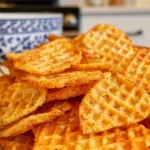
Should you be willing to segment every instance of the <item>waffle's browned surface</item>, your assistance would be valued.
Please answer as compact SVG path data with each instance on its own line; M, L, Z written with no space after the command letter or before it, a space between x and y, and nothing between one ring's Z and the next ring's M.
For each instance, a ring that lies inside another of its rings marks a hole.
M6 91L1 94L0 95L0 108L1 106L0 113L0 128L3 128L10 123L11 123L18 120L32 112L39 106L40 106L45 102L46 98L46 89L45 89L38 87L35 88L35 87L26 83L21 83L14 83L8 87Z
M119 63L122 63L118 65L123 65L121 64L127 61L128 60L129 62L132 58L136 50L134 48L131 41L126 34L122 31L111 25L105 24L101 24L97 25L86 33L83 38L82 42L84 46L83 53L83 58L82 63L89 63L87 64L94 62L108 62L112 64L111 68L115 67Z
M53 74L48 76L41 76L29 75L25 77L22 78L22 80L30 83L36 85L50 89L58 88L69 87L76 87L82 85L91 83L100 79L102 75L101 71L74 71L72 72L66 72L57 74Z
M132 47L132 43L131 41L124 32L111 25L105 24L100 24L98 25L97 25L88 31L85 35L82 41L84 45L85 45L87 49L86 50L87 53L92 55L94 58L94 56L97 58L101 58L105 57L105 56L101 55L101 52L104 52L106 56L107 58L107 54L118 54L118 52L123 55L125 52L129 52L129 48ZM104 58L105 61L106 58Z
M132 60L124 70L123 74L127 77L132 79L138 86L140 86L144 87L147 91L148 92L150 92L150 85L149 87L150 79L150 48L140 47L136 47L137 51L136 55L134 56Z
M32 150L57 150L100 150L148 150L150 146L150 123L149 119L150 109L150 97L146 92L150 93L150 86L149 82L150 78L150 57L149 48L133 46L132 42L124 32L111 25L105 24L99 24L94 27L85 34L81 34L73 39L62 36L61 37L52 35L48 37L51 41L42 43L35 48L29 51L25 51L19 54L11 53L7 54L8 60L2 63L10 69L10 76L0 78L0 144L6 150ZM30 134L33 130L35 143L31 140L32 144L28 144L21 135L31 136L24 132L30 129ZM20 134L16 137L20 141L16 141L14 136L10 141L8 137ZM75 97L82 95L84 97ZM106 73L103 72L110 71Z
M73 45L66 40L55 40L55 41L47 43L40 47L17 55L18 54L11 54L16 56L12 57L10 54L6 56L10 59L12 58L14 61L14 67L21 70L31 73L45 75L52 73L57 73L63 71L68 68L70 68L71 65L79 63L81 60L81 52L79 48Z
M83 134L80 129L79 127L78 110L79 105L77 103L73 102L75 104L71 104L74 106L70 112L60 118L56 119L56 121L51 124L50 123L46 123L41 125L36 128L35 133L35 143L33 149L34 150L74 150L78 149L83 150L95 150L99 149L110 150L122 150L131 149L133 150L138 149L140 150L141 148L145 150L149 148L150 144L149 139L150 141L150 130L141 125L135 125L135 126L124 129L117 128L109 131L104 132L100 134Z
M104 78L99 81L90 91L90 92L85 95L80 106L80 121L81 127L84 133L86 133L101 132L115 127L124 126L128 126L135 123L140 121L146 118L149 114L150 97L149 96L145 91L145 90L140 87L137 87L132 80L128 79L121 75L114 75L104 74Z
M76 128L73 124L57 125L51 125L47 123L40 126L38 129L40 132L38 139L35 142L35 146L34 144L33 150L74 150L78 149L83 150L100 150L98 149L107 150L127 150L125 149L132 150L148 150L150 145L150 131L143 126L141 125L135 127L131 127L125 130L117 129L113 131L109 132L109 131L105 132L102 134L82 134L82 133L77 126Z
M0 132L0 138L4 138L12 136L15 136L23 133L31 129L35 126L37 125L49 121L47 122L52 122L53 120L59 116L64 114L67 111L71 109L71 104L67 102L55 102L52 104L47 104L44 106L43 106L33 114L31 114L28 116L18 121L13 123L6 127L2 130Z

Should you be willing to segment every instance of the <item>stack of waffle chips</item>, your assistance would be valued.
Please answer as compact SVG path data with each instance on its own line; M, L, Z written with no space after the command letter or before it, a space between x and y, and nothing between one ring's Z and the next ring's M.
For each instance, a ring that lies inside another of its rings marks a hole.
M72 39L60 36L51 35L47 38L51 41L46 42L31 50L20 53L7 53L7 60L3 62L3 65L9 68L9 75L0 76L0 147L4 150L95 150L148 150L150 146L150 87L149 83L150 79L150 48L137 46L134 46L129 37L122 31L111 25L105 24L98 24L87 32Z

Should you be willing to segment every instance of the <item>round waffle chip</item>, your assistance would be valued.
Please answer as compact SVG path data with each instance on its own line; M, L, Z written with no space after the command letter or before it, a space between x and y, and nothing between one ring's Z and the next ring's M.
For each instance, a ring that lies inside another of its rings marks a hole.
M101 71L75 71L73 72L66 72L57 74L53 74L48 76L41 76L29 75L25 77L22 78L22 80L28 82L32 84L50 89L58 88L69 87L76 87L82 85L91 83L100 79L102 75Z
M136 47L137 51L136 55L134 56L132 60L124 70L123 74L127 77L132 79L138 86L142 86L143 88L147 90L148 93L150 93L150 85L149 87L150 79L150 48L142 47Z
M132 80L128 79L123 76L118 74L119 75L104 74L104 78L102 79L86 94L81 103L79 112L81 128L85 134L90 133L95 133L100 132L116 127L124 126L128 126L135 123L140 121L146 118L149 114L150 99L149 95L145 92L145 90L140 87L137 87Z
M107 150L146 150L150 149L150 95L150 48L145 47L135 46L126 34L126 33L109 24L98 24L85 34L81 34L74 38L69 38L62 36L49 35L48 39L51 40L43 43L33 49L19 53L10 53L6 54L8 59L1 64L9 69L9 76L0 77L0 150L16 150Z
M33 150L42 150L40 149L55 150L55 149L60 150L64 149L67 150L74 150L78 149L83 150L97 150L101 149L108 150L117 150L136 149L140 148L141 149L147 149L150 145L150 130L141 125L136 124L136 125L126 128L116 128L112 130L106 131L102 133L94 134L83 134L79 126L79 120L78 113L80 101L72 101L72 109L67 113L62 116L58 117L53 123L45 123L40 125L34 130L35 132L35 142L33 148Z
M42 123L47 122L51 122L56 118L61 115L62 115L67 111L71 109L71 104L67 102L54 102L52 106L51 102L50 104L46 104L37 110L34 114L30 114L30 115L14 123L13 123L2 130L0 132L0 138L4 138L12 136L15 136L23 133L31 129L35 126Z
M79 63L80 63L82 57L80 49L74 45L73 45L66 40L64 39L59 39L52 42L49 42L38 48L32 49L34 50L24 52L20 54L12 54L16 56L17 57L11 57L12 59L14 58L14 67L17 69L19 69L30 73L43 75L47 75L51 73L56 73L64 71L66 69L70 68L72 64L73 65ZM6 56L10 58L10 56L10 54Z
M150 131L143 126L142 125L138 125L133 127L130 127L125 130L121 129L115 129L112 131L108 131L104 132L101 134L83 134L78 127L73 124L61 124L55 125L57 124L51 124L53 125L46 123L48 124L43 124L39 126L37 130L38 134L36 137L35 143L33 147L33 150L56 150L54 149L60 150L64 149L65 150L74 150L78 149L83 150L135 150L133 149L142 150L148 150L150 145L149 141L150 139Z
M35 87L27 83L18 82L20 83L15 83L9 86L5 92L2 93L4 94L0 94L0 129L2 129L7 125L20 119L32 112L39 106L40 106L45 102L47 90L43 88L37 87Z
M124 54L124 53L129 51L128 48L133 45L132 44L131 40L128 37L124 32L111 25L105 24L99 24L94 27L86 33L82 41L86 48L86 53L89 54L94 57L95 55L95 58L101 58L101 56L102 56L103 59L107 59L100 53L103 52L104 52L106 56L107 57L112 54L116 54L116 52L119 53L117 52Z
M82 39L82 44L83 56L81 64L84 63L90 64L91 63L105 63L103 62L108 63L108 61L111 65L110 69L111 68L114 68L115 66L119 67L125 65L131 60L134 55L136 51L133 46L132 42L124 32L111 25L105 24L99 24L94 27L85 34Z

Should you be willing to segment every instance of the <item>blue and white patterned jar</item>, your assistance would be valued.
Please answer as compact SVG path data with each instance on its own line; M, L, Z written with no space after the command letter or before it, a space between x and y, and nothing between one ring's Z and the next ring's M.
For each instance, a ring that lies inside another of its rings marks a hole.
M0 13L0 62L5 59L5 54L9 52L19 52L24 50L31 49L38 45L44 41L46 40L47 35L52 34L61 35L62 33L63 21L63 17L61 14L57 14L33 13Z

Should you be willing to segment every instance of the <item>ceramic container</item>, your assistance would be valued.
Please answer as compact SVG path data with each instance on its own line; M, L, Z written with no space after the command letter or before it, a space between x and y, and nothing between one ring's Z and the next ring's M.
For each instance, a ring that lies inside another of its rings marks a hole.
M35 47L41 43L46 40L47 35L51 34L62 35L63 18L62 14L44 13L0 13L0 62L5 59L5 54L9 52L19 52L24 50L31 49Z

